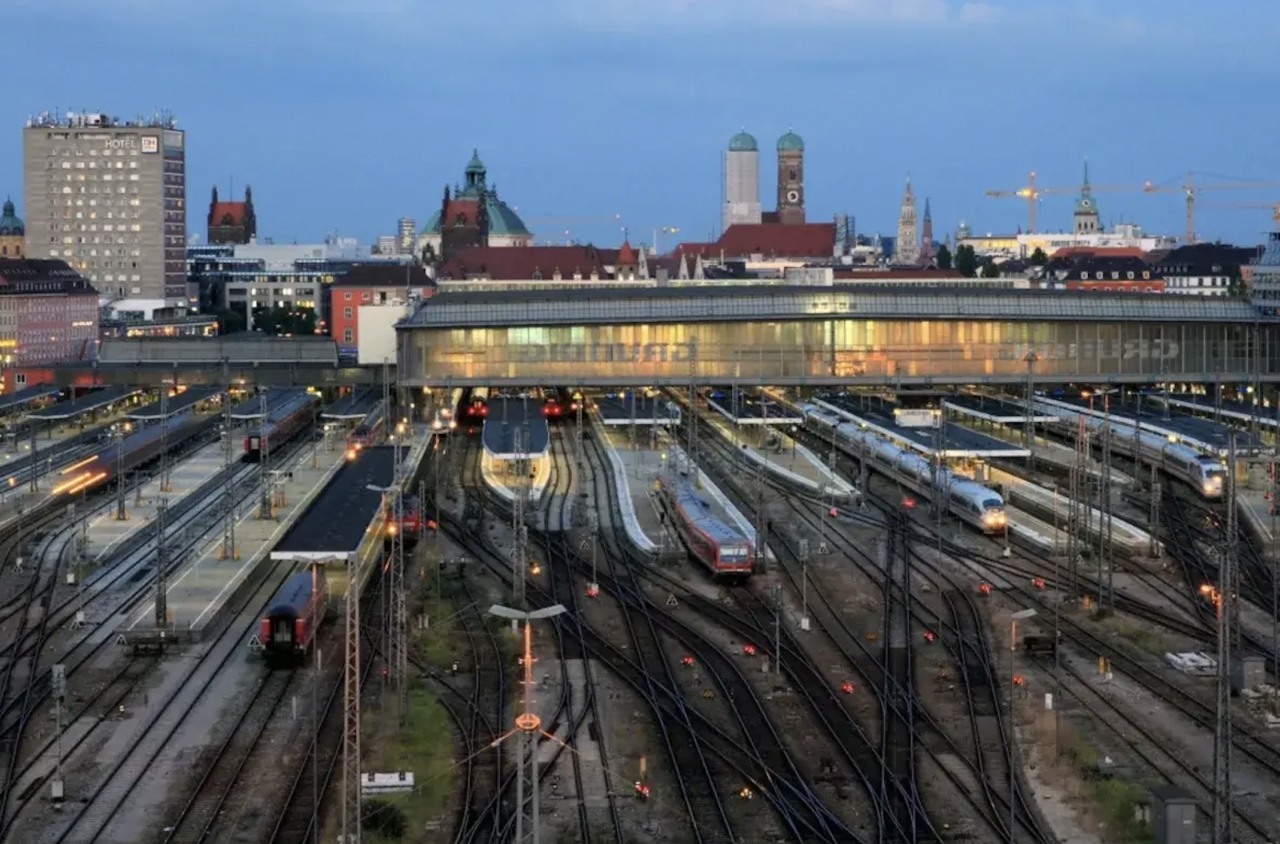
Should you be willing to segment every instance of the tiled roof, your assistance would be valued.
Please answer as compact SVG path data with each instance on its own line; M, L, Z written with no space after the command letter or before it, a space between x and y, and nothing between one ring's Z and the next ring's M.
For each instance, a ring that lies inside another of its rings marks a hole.
M855 269L836 267L833 274L835 279L855 281L900 278L906 280L922 280L964 278L963 274L955 270L921 269L906 268L901 270L872 270L864 271Z
M835 223L815 223L796 225L776 223L738 224L730 226L716 242L708 244L698 243L683 243L676 248L677 254L700 254L706 256L723 256L727 259L759 255L766 258L829 258L833 255L836 236Z
M629 243L629 241L624 241L616 259L616 264L622 266L632 266L638 263L638 258L634 250Z
M489 234L495 236L508 236L531 235L530 231L514 210L491 193L487 195L487 208L489 219ZM450 199L449 210L449 219L456 219L458 214L463 214L466 220L466 225L474 225L478 204L477 199L456 198ZM436 211L421 230L421 234L439 234L441 229L440 212Z
M87 280L63 261L54 260L0 258L0 294L21 294L25 293L62 294L75 293L96 295L96 291Z
M213 204L210 214L210 225L216 226L225 225L238 226L243 225L246 203L241 201L220 201ZM230 222L224 222L229 216Z
M590 245L582 246L480 247L462 248L440 267L439 278L460 280L472 277L484 277L495 280L515 280L541 278L551 280L557 271L563 279L572 279L576 273L585 279L594 271L600 279L607 278L609 274L606 268L616 260L618 250L602 250Z
M1051 253L1050 258L1067 258L1072 259L1076 258L1096 256L1146 258L1145 253L1138 247L1100 247L1079 246L1075 247L1063 247Z

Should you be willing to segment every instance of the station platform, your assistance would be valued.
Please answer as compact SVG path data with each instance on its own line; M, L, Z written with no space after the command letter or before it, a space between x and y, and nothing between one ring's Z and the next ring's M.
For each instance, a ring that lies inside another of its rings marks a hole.
M485 454L499 460L511 460L518 457L537 458L547 455L549 448L550 434L548 422L542 414L542 402L515 398L490 400L488 404L488 414L482 426L482 438Z
M999 469L992 468L989 472L988 483L1002 489L1007 504L1011 503L1024 513L1043 522L1037 531L1043 535L1048 528L1048 536L1055 536L1052 525L1067 525L1071 503L1068 497ZM1113 515L1111 519L1112 543L1117 554L1131 558L1148 554L1150 549L1150 537L1147 532ZM1089 536L1096 541L1101 535L1102 513L1094 507L1088 506Z
M185 412L199 404L219 396L222 392L220 388L200 387L191 387L176 396L171 396L167 401L164 412L162 414L162 403L158 400L125 413L126 418L139 421L158 421L172 417Z
M743 425L735 428L730 420L716 415L707 415L703 420L752 464L761 466L770 474L789 486L822 495L829 495L839 502L856 498L857 492L855 487L837 474L831 472L825 462L813 452L779 429Z
M951 394L942 402L949 411L964 417L994 425L1017 426L1021 427L1027 423L1024 404L995 396L981 395ZM1033 422L1037 424L1046 424L1058 421L1060 417L1051 413L1040 411L1035 413Z
M235 405L232 409L230 415L232 420L239 421L249 421L261 419L263 415L262 408L262 399L259 394L245 399ZM287 388L289 389L272 388L267 390L266 398L267 412L304 394L306 390Z
M1245 488L1236 488L1238 514L1240 518L1240 523L1256 536L1262 545L1262 553L1264 557L1270 554L1273 547L1272 517L1272 503L1266 490ZM1280 530L1280 515L1273 520Z
M321 414L322 419L330 421L357 421L361 420L370 413L382 398L381 391L370 388L356 390L335 402Z
M1019 508L1010 506L1006 499L1006 512L1009 533L1043 553L1054 555L1066 553L1068 545L1067 532Z
M1170 407L1230 422L1242 423L1241 427L1251 425L1255 412L1261 429L1273 431L1278 427L1276 407L1259 406L1255 407L1245 403L1223 400L1216 405L1210 397L1201 395L1176 394L1174 395L1154 397L1157 402L1167 403Z
M246 589L255 588L274 569L269 560L269 553L319 495L332 477L345 464L345 455L319 451L314 469L309 448L293 462L277 490L274 518L258 519L258 501L253 497L242 505L236 528L237 554L234 558L222 559L222 537L218 529L194 552L192 561L169 579L167 604L175 638L184 641L198 641L209 631L217 628L228 618L236 596ZM118 631L128 644L152 631L155 607L152 600L135 610Z
M487 486L506 501L515 502L517 495L517 488L522 479L517 476L516 471L517 462L512 459L492 456L486 448L481 457L482 476ZM531 505L536 504L541 500L549 484L552 462L549 453L537 457L529 458L530 478L527 503Z
M725 418L742 426L769 426L801 425L804 421L803 417L795 413L788 404L780 402L768 395L762 395L750 390L738 388L736 405L734 399L734 389L731 387L715 388L706 394L706 400L709 406Z
M655 397L647 397L633 394L609 394L590 397L591 406L599 415L600 424L607 426L648 425L668 426L681 424L681 409L677 404Z
M814 404L847 420L861 425L891 440L926 456L933 456L938 438L934 427L910 427L899 424L894 419L892 405L875 397L855 397L829 394L813 400ZM947 422L941 441L941 455L942 459L965 458L991 459L996 458L1026 458L1030 453L1027 449L972 430L955 423Z
M396 482L395 448L386 446L363 449L357 457L342 464L306 512L295 521L270 554L272 560L350 560L362 542L382 503L383 495L379 488L385 488Z
M46 385L36 385L27 387L0 397L0 415L7 415L26 409L32 404L47 399L51 399L61 395L62 389Z
M217 442L199 450L188 459L172 467L170 473L170 491L166 494L160 490L161 479L157 477L144 484L140 492L134 491L127 494L125 505L127 520L117 521L114 497L105 503L99 513L89 520L85 534L87 542L86 558L95 569L122 543L155 520L161 499L167 499L170 509L220 472L226 466L222 442Z
M605 422L600 419L597 431L598 441L604 445L608 458L621 513L622 525L611 524L612 513L604 515L607 509L601 506L602 522L605 527L620 528L633 546L642 553L653 556L679 548L679 538L666 528L660 518L653 485L663 463L662 452L645 446L631 449L629 441L619 430L604 427Z
M131 401L144 392L143 389L130 387L107 387L25 414L28 420L40 422L63 423L82 418L107 409L119 403Z
M1204 418L1173 413L1167 418L1162 410L1156 408L1154 399L1140 407L1133 399L1122 403L1117 396L1110 404L1111 417L1114 423L1134 427L1140 422L1142 429L1180 442L1207 453L1225 457L1229 449L1229 437L1232 430L1236 430L1236 452L1242 457L1260 453L1262 446L1249 432L1238 427ZM1037 398L1038 407L1047 409L1056 407L1083 412L1101 419L1106 415L1099 401L1095 398L1092 408L1088 399L1068 396L1046 397L1041 396Z

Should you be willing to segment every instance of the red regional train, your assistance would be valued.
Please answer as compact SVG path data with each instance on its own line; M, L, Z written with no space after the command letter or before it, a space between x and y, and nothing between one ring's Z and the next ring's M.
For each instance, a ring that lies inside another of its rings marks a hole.
M484 387L476 387L471 390L466 411L467 421L476 422L482 422L488 415L488 404L490 391Z
M62 479L54 486L53 495L75 496L100 487L114 480L122 467L126 474L141 466L158 458L167 449L173 451L211 428L213 421L205 418L180 416L157 425L145 427L110 445L96 455L62 469Z
M255 428L245 437L244 445L245 459L252 464L260 462L264 446L268 454L293 438L304 428L315 420L318 413L318 399L311 394L301 393L269 410L263 423Z
M384 401L380 400L376 406L365 416L348 437L348 455L353 458L356 453L363 449L377 445L382 435L387 422L387 415Z
M264 657L270 665L296 665L308 654L314 643L317 630L323 622L327 608L328 588L324 567L317 563L312 563L304 570L291 576L272 599L261 622L259 639Z
M417 541L423 529L435 529L434 521L424 520L420 499L415 496L404 496L401 505L401 518L397 523L394 518L394 503L389 501L387 508L388 536L395 532L400 533L404 538L406 545L410 545Z
M691 556L717 579L744 579L752 573L755 561L755 549L749 539L713 515L709 506L691 479L683 475L665 476L660 482L660 499Z

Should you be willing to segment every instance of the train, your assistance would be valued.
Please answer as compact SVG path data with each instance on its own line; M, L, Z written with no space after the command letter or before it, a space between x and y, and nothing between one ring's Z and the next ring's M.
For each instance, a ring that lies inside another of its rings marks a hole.
M296 665L304 659L314 645L317 632L325 618L329 593L325 569L320 563L310 563L306 569L291 576L272 598L262 619L258 638L264 658L270 665Z
M934 468L930 460L900 447L886 439L813 405L802 405L800 409L808 421L816 423L828 431L834 428L837 442L850 455L861 461L865 451L869 451L869 468L925 498L931 498L938 486L947 489L949 513L987 535L1004 534L1008 524L1004 501L998 493L969 478L955 473L945 467L938 467L939 475L935 483Z
M394 502L388 502L386 515L388 534L398 533L403 537L406 544L411 544L419 538L424 525L421 501L415 496L404 496L401 505L401 516L399 520L394 519Z
M347 451L350 458L362 449L376 445L382 436L387 424L386 402L381 400L356 426L348 437Z
M750 576L755 566L755 548L751 540L713 515L701 492L690 478L683 474L665 475L659 482L659 499L665 515L669 516L691 557L709 571L714 578L739 580Z
M264 422L253 428L244 440L244 459L251 463L260 463L264 449L268 454L293 438L307 426L314 422L319 411L318 399L309 393L300 393L269 409Z
M1219 500L1224 496L1227 468L1221 460L1183 443L1175 442L1149 429L1118 422L1113 418L1110 424L1111 450L1146 463L1159 465L1167 474L1188 484L1195 489L1199 496L1208 500ZM1079 421L1083 418L1088 436L1100 437L1107 425L1107 417L1081 409L1074 409L1064 403L1036 399L1036 411L1057 416L1066 422L1069 434L1074 437L1078 430Z
M489 390L483 386L472 389L468 399L468 404L466 410L467 421L478 422L483 421L488 415Z
M216 423L215 419L180 416L156 425L145 427L109 445L97 454L62 469L60 479L53 489L52 494L70 496L78 495L98 488L116 479L121 468L126 474L160 457L164 451L176 449L200 434L211 429Z

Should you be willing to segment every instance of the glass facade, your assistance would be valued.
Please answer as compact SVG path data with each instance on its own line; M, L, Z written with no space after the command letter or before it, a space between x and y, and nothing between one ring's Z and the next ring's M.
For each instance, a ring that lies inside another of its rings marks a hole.
M517 384L568 385L682 384L693 378L705 382L738 378L770 384L869 383L992 383L1025 380L1029 361L1037 378L1049 381L1238 381L1280 373L1280 326L1244 323L1023 321L967 319L837 319L767 322L446 328L405 325L400 372L408 385Z

